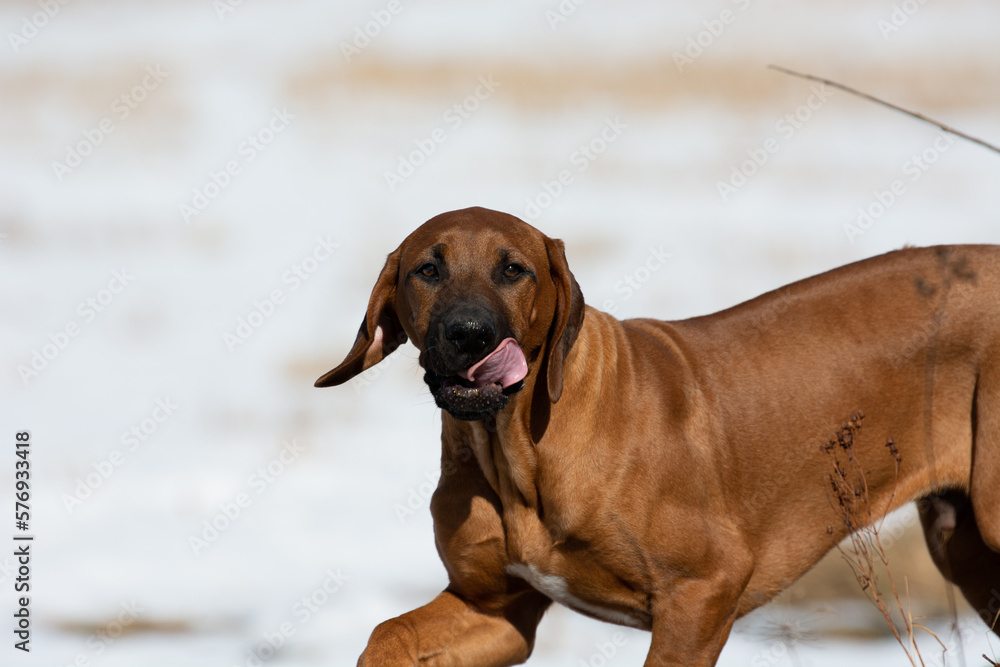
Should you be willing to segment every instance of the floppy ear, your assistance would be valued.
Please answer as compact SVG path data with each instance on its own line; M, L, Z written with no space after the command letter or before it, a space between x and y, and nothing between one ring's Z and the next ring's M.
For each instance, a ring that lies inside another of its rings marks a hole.
M563 242L559 240L546 238L546 243L551 277L556 289L556 306L552 324L549 332L548 357L546 370L548 395L551 402L556 403L561 396L563 385L563 366L565 359L577 337L584 318L584 299L578 284L568 267Z
M315 383L316 388L339 385L349 380L382 360L408 339L393 307L396 292L399 264L399 249L389 255L372 292L367 312L351 351L340 365L322 376Z

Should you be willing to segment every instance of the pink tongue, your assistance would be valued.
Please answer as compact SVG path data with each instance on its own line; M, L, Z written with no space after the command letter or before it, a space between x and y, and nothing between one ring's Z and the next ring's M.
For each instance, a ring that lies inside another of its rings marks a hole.
M507 338L491 353L468 369L457 373L460 377L474 383L477 387L497 383L505 388L516 383L524 378L527 373L527 365L524 355L516 341L512 338Z

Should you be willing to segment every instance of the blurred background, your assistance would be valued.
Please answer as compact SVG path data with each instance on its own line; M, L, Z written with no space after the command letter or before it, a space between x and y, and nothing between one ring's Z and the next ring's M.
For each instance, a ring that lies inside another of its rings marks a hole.
M1000 243L1000 156L869 102L767 69L770 63L825 76L914 109L987 140L1000 141L1000 7L992 2L877 0L817 3L746 0L689 3L556 0L535 3L381 0L347 3L318 2L41 0L0 3L0 330L0 439L32 432L32 652L0 649L7 665L353 665L374 624L430 600L447 582L433 545L428 499L439 475L439 415L423 384L412 345L343 388L317 390L311 383L347 354L385 256L418 224L441 212L477 204L513 213L566 242L568 259L589 303L619 315L677 319L718 310L800 278L909 244ZM909 664L836 554L775 602L738 624L721 665ZM914 511L905 509L882 527L896 583L950 649L944 660L932 637L921 636L928 664L979 664L1000 647L961 605L961 636L948 630L947 588L928 560ZM650 637L555 609L543 620L532 665L641 665ZM11 644L14 559L0 548L0 628ZM0 473L2 506L13 505L13 446Z

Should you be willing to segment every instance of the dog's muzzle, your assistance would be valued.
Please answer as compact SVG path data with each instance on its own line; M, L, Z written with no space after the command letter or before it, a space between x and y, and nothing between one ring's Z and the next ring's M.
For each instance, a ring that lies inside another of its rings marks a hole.
M428 337L425 380L429 387L437 405L458 419L474 421L483 419L505 407L511 395L523 387L523 380L527 373L527 364L523 353L515 338L507 336L498 342L497 328L490 313L467 308L453 311L431 329L437 335Z

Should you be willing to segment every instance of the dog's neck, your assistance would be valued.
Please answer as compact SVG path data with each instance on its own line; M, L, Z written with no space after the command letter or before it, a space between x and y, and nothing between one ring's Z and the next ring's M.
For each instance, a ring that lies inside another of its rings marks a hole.
M534 483L537 461L530 433L530 413L531 399L536 389L537 374L525 379L525 387L512 397L505 409L484 420L476 421L461 421L444 412L442 418L445 435L444 442L460 443L470 449L487 482L506 507L510 504L522 504L535 510L538 505L537 491ZM462 452L453 452L452 456L459 456ZM448 437L449 433L459 437Z
M444 442L462 443L471 450L486 480L507 509L516 505L522 505L537 513L542 502L536 480L538 461L537 446L542 440L550 422L559 410L559 405L550 402L545 367L548 357L544 346L529 355L530 370L521 390L512 395L506 407L483 421L461 421L443 411ZM603 354L604 338L609 334L605 314L589 308L583 326L594 330L577 342L566 357L563 369L564 393L581 392L580 384L587 381L587 360Z

